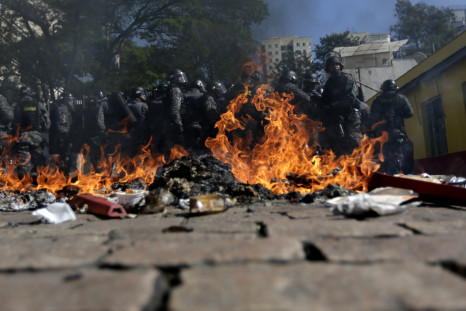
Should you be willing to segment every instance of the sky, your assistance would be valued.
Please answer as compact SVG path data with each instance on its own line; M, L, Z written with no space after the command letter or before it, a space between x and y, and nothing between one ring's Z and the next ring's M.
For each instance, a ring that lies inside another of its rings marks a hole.
M397 22L394 16L396 0L264 0L269 6L269 10L270 16L259 26L254 28L254 33L255 39L260 40L267 39L273 36L287 36L296 35L300 37L312 37L314 45L319 43L319 38L332 33L341 33L347 30L354 32L385 33L389 34L389 27ZM452 6L458 5L462 6L466 6L466 0L411 0L412 5L421 2L439 7Z

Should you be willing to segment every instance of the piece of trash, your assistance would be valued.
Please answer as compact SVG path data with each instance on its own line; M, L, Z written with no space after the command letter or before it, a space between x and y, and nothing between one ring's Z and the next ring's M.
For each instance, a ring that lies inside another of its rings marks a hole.
M70 202L71 206L75 209L85 209L89 213L97 215L109 217L114 218L119 218L126 217L127 213L123 206L114 202L108 200L104 198L98 197L91 194L81 194L74 197Z
M221 196L216 194L205 194L207 195L202 195L190 197L189 201L190 213L195 214L209 214L222 212L226 211L225 199Z
M37 216L44 219L49 223L53 224L57 224L65 222L72 221L76 220L76 216L70 206L66 203L52 203L44 208L38 209L32 212L32 215Z
M165 228L161 231L164 233L171 233L188 232L192 232L193 230L193 228L178 225L174 225L167 228Z
M146 196L148 192L143 190L135 190L129 189L125 191L118 191L115 193L117 198L118 198L118 203L122 205L123 206L128 206L133 207L137 204Z
M143 213L155 213L164 212L166 207L174 202L174 198L173 194L169 191L164 189L157 189L149 192L145 200L145 204L140 211Z
M332 212L335 214L341 214L349 217L362 218L360 217L381 216L390 215L400 213L414 205L419 205L419 201L410 205L405 203L418 198L417 194L410 190L387 187L385 188L378 188L368 193L361 193L344 197L339 197L331 199L326 202L326 206L331 208Z

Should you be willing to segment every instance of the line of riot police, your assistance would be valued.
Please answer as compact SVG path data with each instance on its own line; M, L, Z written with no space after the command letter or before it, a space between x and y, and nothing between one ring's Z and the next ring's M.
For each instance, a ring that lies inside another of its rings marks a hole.
M115 92L107 96L100 90L78 102L69 92L62 93L59 99L47 106L37 100L29 87L21 87L19 99L10 107L3 96L0 97L1 121L0 127L2 154L2 162L6 164L6 157L16 160L18 176L27 172L34 174L37 166L56 163L63 172L72 173L78 169L78 155L85 145L85 156L96 171L100 170L104 159L110 155L118 153L132 158L143 147L155 154L169 155L171 148L179 144L193 155L211 152L204 145L206 138L216 136L215 124L226 110L228 103L240 94L247 94L248 99L236 116L244 122L244 127L229 134L244 137L242 148L252 148L263 136L263 128L267 124L266 113L257 110L251 100L263 82L253 63L246 63L239 81L227 90L221 82L215 81L206 85L202 80L195 80L189 84L186 74L178 68L168 74L168 80L149 91L137 86L128 92ZM379 136L382 128L370 129L384 120L383 130L389 131L389 141L383 151L387 159L397 159L395 163L388 162L382 165L382 170L389 173L408 172L412 167L412 149L404 129L404 119L412 116L412 109L405 97L396 93L396 83L392 80L386 80L382 86L383 105L378 98L370 111L364 100L361 89L350 74L342 72L343 67L340 58L333 56L326 59L325 68L329 77L322 90L316 74L308 72L299 84L295 71L287 71L282 74L273 90L280 93L293 94L292 104L296 107L296 113L304 113L312 120L321 122L321 128L312 135L309 144L315 148L317 153L324 149L332 150L336 155L349 154L357 147L364 134ZM16 143L6 149L7 133L20 135Z

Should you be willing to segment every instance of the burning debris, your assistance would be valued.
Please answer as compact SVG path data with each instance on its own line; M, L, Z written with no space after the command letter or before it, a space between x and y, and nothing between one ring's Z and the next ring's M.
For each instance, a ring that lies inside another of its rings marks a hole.
M226 197L232 198L239 203L249 203L273 199L275 196L271 191L259 184L253 185L245 184L237 181L231 170L231 166L211 156L202 156L198 158L188 157L182 157L177 159L170 163L164 165L161 170L160 177L156 178L155 182L148 187L151 192L160 192L160 189L164 189L172 193L176 201L194 196L209 194L217 194Z

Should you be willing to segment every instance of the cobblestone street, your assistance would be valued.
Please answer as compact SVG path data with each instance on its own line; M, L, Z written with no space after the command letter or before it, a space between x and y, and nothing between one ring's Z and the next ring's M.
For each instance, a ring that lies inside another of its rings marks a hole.
M0 298L3 310L260 310L466 310L466 208L430 206L413 207L398 215L358 220L333 215L330 210L318 204L292 204L284 201L229 208L225 213L186 218L186 212L170 207L166 213L141 215L133 219L101 219L89 214L79 214L76 221L56 225L40 223L28 212L1 213L0 222Z

